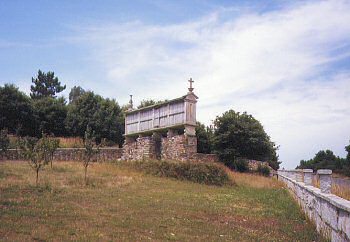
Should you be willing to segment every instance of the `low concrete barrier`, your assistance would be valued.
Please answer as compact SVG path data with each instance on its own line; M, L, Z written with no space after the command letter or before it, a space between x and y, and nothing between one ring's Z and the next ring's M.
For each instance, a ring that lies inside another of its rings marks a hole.
M285 183L291 193L305 213L308 218L316 225L317 231L332 241L350 241L350 202L331 193L331 178L332 170L318 170L317 173L320 179L320 189L312 186L312 170L308 169L302 170L278 170L278 179Z

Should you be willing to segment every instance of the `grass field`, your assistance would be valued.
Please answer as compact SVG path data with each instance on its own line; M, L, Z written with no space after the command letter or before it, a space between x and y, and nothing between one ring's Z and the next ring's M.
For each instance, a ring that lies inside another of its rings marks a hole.
M143 241L147 240L156 241L172 240L177 241L323 241L315 232L315 228L306 220L286 190L275 180L259 176L231 173L236 185L226 185L221 187L204 185L171 179L148 176L121 165L95 163L88 169L89 185L84 186L83 169L81 163L67 162L54 163L54 170L46 166L39 176L40 187L35 187L35 174L25 162L8 162L0 162L0 241L53 240L105 241L109 240Z

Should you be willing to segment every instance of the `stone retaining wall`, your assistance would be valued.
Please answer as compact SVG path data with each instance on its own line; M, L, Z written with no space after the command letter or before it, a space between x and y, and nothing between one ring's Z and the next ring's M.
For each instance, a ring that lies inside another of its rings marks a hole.
M294 170L290 171L278 170L278 179L284 183L285 183L289 190L300 206L308 218L316 225L317 231L324 235L328 239L332 241L350 241L350 201L341 198L330 193L329 189L331 180L326 177L331 173L320 172L319 174L325 178L320 177L321 189L312 186L310 177L312 173L310 175L305 172L311 172L309 171L302 172Z
M55 151L54 156L54 160L57 161L78 161L82 160L83 155L84 151L84 148L60 148ZM112 161L120 159L122 155L122 149L120 148L100 148L100 151L94 159L98 161ZM21 154L20 152L15 149L11 149L7 151L6 156L2 155L2 157L0 154L0 160L19 160L25 158Z

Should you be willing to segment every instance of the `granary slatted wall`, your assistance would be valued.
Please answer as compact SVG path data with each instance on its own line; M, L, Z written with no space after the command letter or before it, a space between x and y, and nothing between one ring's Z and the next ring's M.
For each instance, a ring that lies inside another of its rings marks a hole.
M142 109L138 111L127 114L126 121L126 135L150 130L155 129L169 127L178 125L186 122L185 116L186 116L185 100L183 99L174 102L164 103L164 105L155 106L148 109Z

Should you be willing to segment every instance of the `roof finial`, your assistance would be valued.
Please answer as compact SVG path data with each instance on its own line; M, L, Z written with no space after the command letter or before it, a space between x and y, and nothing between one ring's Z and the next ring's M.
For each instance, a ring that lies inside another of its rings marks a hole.
M133 95L130 95L129 108L130 109L132 110L133 108L133 100L132 99Z
M192 86L192 83L194 82L191 77L188 81L190 83L190 87L188 89L190 93L192 93L194 89Z

